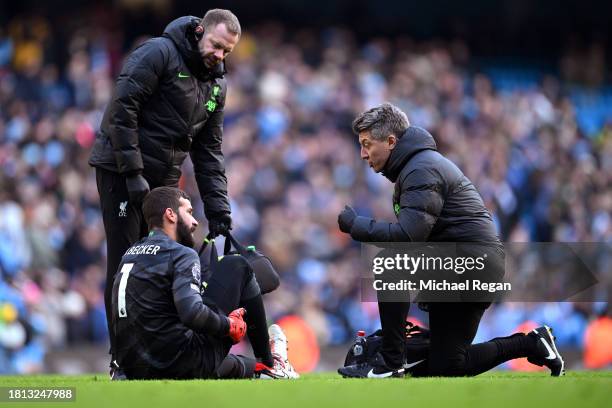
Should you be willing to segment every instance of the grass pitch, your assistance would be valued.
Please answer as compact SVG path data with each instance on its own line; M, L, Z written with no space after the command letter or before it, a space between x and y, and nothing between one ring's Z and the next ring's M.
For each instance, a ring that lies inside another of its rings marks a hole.
M508 407L517 408L532 407L600 407L609 406L612 395L612 371L594 372L569 372L565 377L555 378L543 373L511 373L495 372L470 378L344 379L333 373L303 375L300 380L292 381L243 380L142 381L110 382L106 375L60 376L56 375L42 376L0 377L0 387L76 387L76 402L26 402L12 403L0 402L0 408L11 406L22 407L109 407L184 408L249 407L286 408L309 407L319 408L328 407L340 408L359 407L483 407L489 408Z

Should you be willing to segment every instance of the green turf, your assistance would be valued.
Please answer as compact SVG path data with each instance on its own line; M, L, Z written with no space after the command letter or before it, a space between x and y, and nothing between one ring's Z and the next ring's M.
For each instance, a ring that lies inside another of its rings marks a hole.
M229 381L144 381L110 382L105 375L0 377L0 386L39 387L76 387L77 402L68 403L22 403L14 404L0 403L0 408L7 406L25 407L29 406L74 407L120 407L209 408L225 406L249 408L263 406L271 408L324 407L346 408L361 407L418 407L429 408L438 406L451 407L485 407L490 408L507 407L520 408L532 406L540 408L549 407L600 407L609 406L612 395L612 371L598 372L569 372L565 377L553 378L545 374L502 373L497 372L472 378L448 378L360 380L356 379L344 379L332 373L305 375L298 381L273 381L251 380Z

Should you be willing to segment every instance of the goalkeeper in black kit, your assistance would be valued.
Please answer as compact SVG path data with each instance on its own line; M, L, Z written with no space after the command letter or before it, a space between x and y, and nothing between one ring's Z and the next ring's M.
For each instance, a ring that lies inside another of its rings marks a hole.
M143 204L143 215L150 229L149 235L128 249L122 259L114 281L112 293L112 322L114 335L111 342L116 354L114 379L262 378L298 378L297 374L287 360L287 341L279 326L273 324L268 331L260 290L249 263L241 256L225 257L222 274L213 272L204 283L199 256L195 251L193 234L198 224L192 215L192 208L188 195L175 187L159 187L148 193ZM249 336L256 359L229 353L230 348L247 334L247 324L249 329Z

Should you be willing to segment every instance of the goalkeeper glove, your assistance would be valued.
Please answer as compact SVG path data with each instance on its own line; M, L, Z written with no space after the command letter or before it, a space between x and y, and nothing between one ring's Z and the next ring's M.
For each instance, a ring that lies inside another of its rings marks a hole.
M245 336L247 329L246 322L242 319L246 313L246 309L240 308L231 312L228 316L230 325L229 330L229 335L235 345L237 343Z

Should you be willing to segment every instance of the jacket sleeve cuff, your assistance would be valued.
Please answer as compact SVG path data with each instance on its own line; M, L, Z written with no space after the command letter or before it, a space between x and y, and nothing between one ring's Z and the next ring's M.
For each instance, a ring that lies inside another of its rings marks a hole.
M129 173L137 172L142 173L144 167L141 155L139 151L134 151L128 152L123 152L121 153L115 152L115 159L117 164L118 172L121 174L125 175Z
M229 335L230 323L229 318L223 315L219 315L221 316L221 321L219 333L221 337Z
M373 220L370 218L362 216L357 216L354 221L350 234L353 239L360 242L366 242L370 241L369 236L369 229L370 225Z

